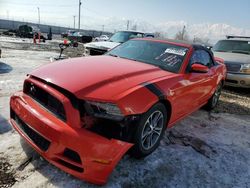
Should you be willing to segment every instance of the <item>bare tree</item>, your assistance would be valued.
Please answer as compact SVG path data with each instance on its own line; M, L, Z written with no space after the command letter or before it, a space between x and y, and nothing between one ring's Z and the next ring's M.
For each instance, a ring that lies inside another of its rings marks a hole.
M167 37L167 33L161 32L156 31L155 33L154 31L154 34L155 38L164 39L168 38Z
M180 40L189 41L189 37L186 30L186 26L184 26L182 30L177 32L175 36L176 41L177 40Z

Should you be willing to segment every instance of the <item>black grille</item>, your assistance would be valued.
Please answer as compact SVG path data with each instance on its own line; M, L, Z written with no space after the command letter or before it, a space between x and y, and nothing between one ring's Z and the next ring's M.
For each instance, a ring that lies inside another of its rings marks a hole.
M30 82L25 82L24 87L24 93L25 93L31 97L44 107L46 109L62 120L65 121L66 121L66 117L64 107L62 103L56 98L44 90Z
M27 136L33 141L33 143L43 151L47 151L50 145L50 141L49 141L39 134L32 129L17 116L15 112L11 109L11 117L17 124L20 128L26 135Z
M226 79L226 82L231 83L238 84L238 81L234 80Z
M102 55L108 51L106 50L97 49L93 48L88 49L90 50L90 55L94 55L92 56L97 55Z
M69 163L63 160L59 159L58 158L57 162L66 167L75 171L79 172L83 172L84 170L84 169Z
M80 157L77 152L74 151L70 149L66 148L64 151L63 155L69 159L77 163L81 164L81 160Z
M225 63L226 67L228 72L239 72L241 68L241 65L237 63Z

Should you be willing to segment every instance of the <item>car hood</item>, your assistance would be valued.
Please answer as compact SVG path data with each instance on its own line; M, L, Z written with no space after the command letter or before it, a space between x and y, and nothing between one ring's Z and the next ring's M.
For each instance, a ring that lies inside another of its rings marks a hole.
M108 50L113 48L119 45L121 43L106 41L103 41L99 42L93 42L85 44L85 47L90 48L95 48L99 49Z
M223 52L214 52L214 56L217 57L224 59L225 63L230 62L245 64L246 63L250 63L250 55L237 53Z
M47 81L67 90L72 93L77 97L81 99L115 101L126 91L145 82L165 76L169 76L170 77L176 75L176 74L165 71L155 66L143 63L125 59L108 56L94 56L90 57L83 57L60 61L43 66L31 73L31 75Z

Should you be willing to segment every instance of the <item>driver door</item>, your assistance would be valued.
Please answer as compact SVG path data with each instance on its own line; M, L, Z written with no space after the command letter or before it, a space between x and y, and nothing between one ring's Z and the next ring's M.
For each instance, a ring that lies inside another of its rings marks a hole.
M178 95L179 96L177 100L178 101L175 107L177 116L180 117L191 112L192 112L201 106L210 96L211 90L213 89L214 75L213 61L209 53L204 50L195 50L192 55L190 59L189 64L187 67L186 74L184 74L181 83L182 86L177 89ZM208 67L209 68L208 72L204 73L194 72L191 71L191 66L195 63L196 63L204 65Z

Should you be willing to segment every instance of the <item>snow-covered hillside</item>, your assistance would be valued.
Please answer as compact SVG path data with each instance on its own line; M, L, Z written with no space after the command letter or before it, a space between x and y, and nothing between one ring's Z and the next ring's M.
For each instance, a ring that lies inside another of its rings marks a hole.
M250 29L241 28L230 25L223 23L219 23L211 24L213 23L190 24L184 21L169 21L161 23L156 23L158 22L151 23L147 21L141 20L130 20L130 29L135 28L140 31L151 32L161 32L164 36L169 38L173 38L178 31L182 30L183 26L185 26L188 33L190 39L197 37L205 39L209 39L209 41L213 43L220 39L225 37L227 35L237 35L250 36ZM127 24L127 19L111 18L102 19L102 23L105 24L105 28L110 31L119 30L126 30ZM92 20L92 22L88 22L90 28L96 28L96 20Z

